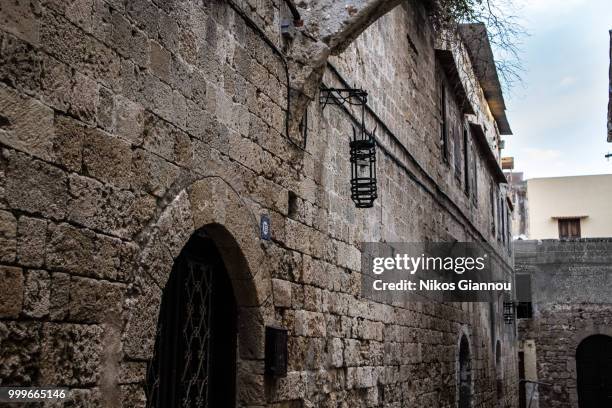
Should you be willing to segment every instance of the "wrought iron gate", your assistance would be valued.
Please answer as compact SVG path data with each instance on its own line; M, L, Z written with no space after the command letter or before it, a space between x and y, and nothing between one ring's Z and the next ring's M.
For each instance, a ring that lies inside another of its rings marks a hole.
M230 284L220 257L211 240L194 236L177 259L163 294L158 323L154 356L148 367L147 378L147 407L156 408L169 407L196 408L234 407L235 359L235 304Z

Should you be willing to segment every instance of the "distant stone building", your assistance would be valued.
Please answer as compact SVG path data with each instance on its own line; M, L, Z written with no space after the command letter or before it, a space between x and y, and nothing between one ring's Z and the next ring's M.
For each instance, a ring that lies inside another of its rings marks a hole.
M532 382L522 384L521 391L522 406L528 407L531 399L531 408L584 408L612 406L612 382L610 376L612 367L612 238L591 239L523 241L515 241L515 264L520 303L518 309L520 340L520 376Z
M463 26L453 41L443 41L435 34L422 1L363 1L347 7L344 2L312 1L297 9L282 1L37 1L3 2L0 15L0 385L62 385L71 389L72 406L141 407L189 406L299 408L316 407L518 407L516 325L504 324L502 298L490 304L418 303L405 308L366 300L359 295L361 242L481 241L511 280L510 208L499 185L507 182L499 166L499 135L511 133L484 25ZM376 198L372 208L359 209L351 199L349 140L359 126L376 131ZM354 107L322 103L320 88L346 88L352 84L369 92L364 124Z
M529 220L528 216L529 212L528 208L527 187L527 180L524 180L522 172L505 172L508 182L509 192L509 196L513 204L514 210L512 214L512 230L514 235L513 239L526 239L529 234Z

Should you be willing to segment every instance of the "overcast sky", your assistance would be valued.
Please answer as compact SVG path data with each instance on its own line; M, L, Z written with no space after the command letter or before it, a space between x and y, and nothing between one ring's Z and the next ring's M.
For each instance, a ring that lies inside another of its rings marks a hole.
M612 143L606 143L606 124L608 89L609 43L608 29L612 29L612 0L514 0L520 2L519 12L530 35L523 39L524 85L516 88L505 95L508 116L514 135L506 136L506 148L502 155L515 157L515 171L524 171L526 178L612 173L612 160L607 162L603 155L612 149Z

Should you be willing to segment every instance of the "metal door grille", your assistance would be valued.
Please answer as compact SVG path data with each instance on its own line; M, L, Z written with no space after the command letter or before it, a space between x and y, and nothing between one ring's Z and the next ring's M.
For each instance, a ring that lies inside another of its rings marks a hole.
M209 407L209 382L211 327L211 308L213 281L212 266L203 262L182 255L178 260L164 291L157 330L154 356L149 366L147 376L147 406L152 408L173 407L189 408L193 407L204 408Z

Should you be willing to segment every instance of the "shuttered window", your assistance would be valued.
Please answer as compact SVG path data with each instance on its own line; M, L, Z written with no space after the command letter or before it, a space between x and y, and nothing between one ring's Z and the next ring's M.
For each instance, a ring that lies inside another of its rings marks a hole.
M559 239L577 238L581 238L580 218L569 218L565 219L558 219Z

